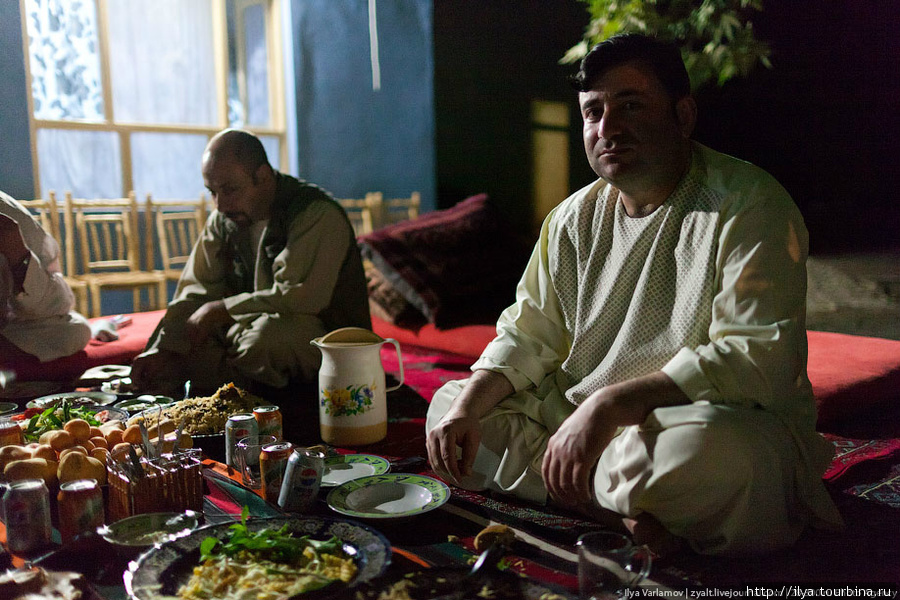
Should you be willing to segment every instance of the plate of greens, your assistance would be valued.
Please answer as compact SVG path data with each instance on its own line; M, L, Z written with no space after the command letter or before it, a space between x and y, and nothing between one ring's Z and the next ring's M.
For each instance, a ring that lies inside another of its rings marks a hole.
M240 522L215 524L197 529L187 536L154 547L131 564L124 577L127 592L134 600L156 600L176 596L186 600L212 597L226 599L253 592L253 597L286 597L311 598L346 597L348 588L381 575L390 563L390 545L384 536L372 528L352 521L319 517L284 517L248 519L246 506Z
M112 407L88 404L84 405L72 405L64 400L60 404L43 409L31 407L22 413L11 416L15 420L22 421L23 432L26 443L37 442L43 433L54 430L63 429L66 423L75 419L82 419L86 421L92 426L99 426L111 420L120 420L124 423L128 416L126 412Z

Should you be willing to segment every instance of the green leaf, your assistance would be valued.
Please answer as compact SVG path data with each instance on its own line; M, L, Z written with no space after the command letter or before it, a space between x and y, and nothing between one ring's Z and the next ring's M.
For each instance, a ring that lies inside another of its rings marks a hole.
M214 537L207 537L201 542L200 549L201 557L201 561L207 560L213 553L213 551L218 544L219 546L219 540Z
M646 0L580 0L586 7L591 19L580 42L570 48L561 59L561 63L574 63L581 59L593 45L616 34L626 32L642 32L680 44L692 84L695 89L709 83L722 84L732 77L748 74L753 67L759 64L771 69L771 49L765 42L756 39L750 20L754 12L762 10L763 0ZM704 49L711 56L711 60L694 58Z

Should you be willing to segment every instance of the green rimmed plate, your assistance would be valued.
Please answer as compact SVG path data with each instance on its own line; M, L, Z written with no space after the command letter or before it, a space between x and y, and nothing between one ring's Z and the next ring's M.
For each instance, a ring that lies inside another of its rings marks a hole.
M447 485L436 479L421 475L397 473L385 473L351 480L333 489L328 493L326 501L331 509L343 515L366 519L384 519L416 516L430 511L446 503L451 495Z
M321 486L326 487L333 487L341 485L349 481L363 477L387 473L390 469L390 462L382 457L366 454L348 454L350 455L332 456L325 460Z

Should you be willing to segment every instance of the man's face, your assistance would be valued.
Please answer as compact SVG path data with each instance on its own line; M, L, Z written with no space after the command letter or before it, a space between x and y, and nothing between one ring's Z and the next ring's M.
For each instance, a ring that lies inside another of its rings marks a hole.
M211 157L207 155L202 172L205 186L211 194L217 209L240 228L245 228L258 221L267 219L271 202L268 189L263 185L265 164L255 173L249 172L229 154L219 156Z
M578 94L583 120L583 136L587 157L593 169L598 175L625 192L640 193L674 177L678 179L683 170L684 148L693 126L693 120L685 124L686 114L682 112L681 102L693 102L683 98L677 105L651 70L637 61L609 68L597 81L591 90Z

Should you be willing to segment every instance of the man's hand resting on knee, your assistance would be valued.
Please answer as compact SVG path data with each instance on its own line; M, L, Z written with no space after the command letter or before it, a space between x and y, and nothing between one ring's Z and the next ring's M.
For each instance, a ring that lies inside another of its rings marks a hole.
M486 370L478 370L472 376L449 410L440 421L428 434L426 441L428 456L433 469L439 473L449 475L458 483L463 476L471 475L474 462L481 439L481 430L480 419L503 399L513 393L514 387L504 375ZM457 458L457 447L462 449L461 458Z
M542 475L546 486L552 498L563 505L574 506L592 501L593 493L592 472L601 455L616 434L619 426L640 425L656 407L686 404L690 401L671 379L661 371L645 376L603 388L588 396L549 439L542 465Z

